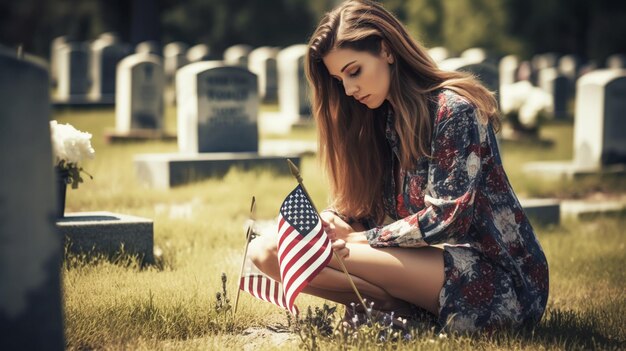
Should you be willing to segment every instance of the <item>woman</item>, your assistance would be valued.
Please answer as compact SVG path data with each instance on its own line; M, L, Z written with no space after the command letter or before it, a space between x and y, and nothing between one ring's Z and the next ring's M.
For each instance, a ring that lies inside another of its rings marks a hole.
M312 90L312 104L319 131L320 152L331 183L332 207L322 213L328 235L333 241L333 249L342 257L359 290L380 309L413 315L426 311L436 317L439 324L448 331L471 332L533 325L539 321L544 311L548 294L548 271L546 258L503 170L494 132L499 127L496 102L492 94L469 75L439 70L424 48L413 40L399 21L378 4L368 1L347 1L324 17L310 40L306 71ZM358 301L335 259L311 283L305 292L346 304ZM260 269L274 277L278 277L275 240L266 239L252 244L253 260Z

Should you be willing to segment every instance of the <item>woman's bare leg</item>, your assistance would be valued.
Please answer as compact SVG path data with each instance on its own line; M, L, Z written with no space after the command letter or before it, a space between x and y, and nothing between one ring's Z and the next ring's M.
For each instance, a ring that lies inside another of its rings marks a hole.
M437 315L439 308L439 295L444 283L444 273L443 250L435 247L411 248L387 248L377 249L365 244L345 244L350 250L349 256L344 259L344 263L351 274L379 287L384 287L385 291L395 298L409 302ZM336 269L340 266L333 256L329 266Z
M321 271L303 290L306 293L346 305L352 303L359 304L359 300L344 272L329 266ZM276 242L275 238L267 237L260 237L251 242L249 248L249 254L251 259L258 268L273 279L279 281L281 280L277 256ZM359 277L351 274L351 277L360 294L370 302L374 302L375 308L383 311L393 310L399 313L409 313L410 307L408 303L392 296L386 290Z

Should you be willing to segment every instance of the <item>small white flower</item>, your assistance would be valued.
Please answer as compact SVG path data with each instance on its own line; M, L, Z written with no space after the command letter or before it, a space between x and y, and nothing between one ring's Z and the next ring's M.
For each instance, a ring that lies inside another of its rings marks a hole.
M94 159L95 151L93 148L90 141L92 137L91 133L81 132L69 124L58 124L57 120L50 121L51 134L51 138L53 149L53 153L55 160L55 165L62 161L66 163L72 163L76 164L85 158Z

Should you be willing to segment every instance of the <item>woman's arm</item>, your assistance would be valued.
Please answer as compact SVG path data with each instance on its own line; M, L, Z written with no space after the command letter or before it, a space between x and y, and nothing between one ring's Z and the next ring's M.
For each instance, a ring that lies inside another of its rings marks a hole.
M425 208L412 215L385 226L376 227L364 233L371 246L378 247L398 246L403 247L417 247L441 243L462 237L467 232L473 216L474 200L481 175L481 161L486 141L486 126L479 123L473 106L464 100L459 104L449 107L440 108L435 126L435 131L431 145L432 158L429 164L428 183L425 196Z

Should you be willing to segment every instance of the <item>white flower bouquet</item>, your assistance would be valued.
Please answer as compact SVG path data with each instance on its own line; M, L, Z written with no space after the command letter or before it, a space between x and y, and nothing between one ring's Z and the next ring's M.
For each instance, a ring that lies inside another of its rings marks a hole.
M79 166L79 162L86 158L93 159L95 155L95 151L91 144L92 134L77 130L69 124L59 124L54 120L50 122L52 148L53 150L54 164L58 171L65 173L64 177L67 184L72 184L72 188L76 189L83 180L80 173L85 173L92 179L94 178Z

